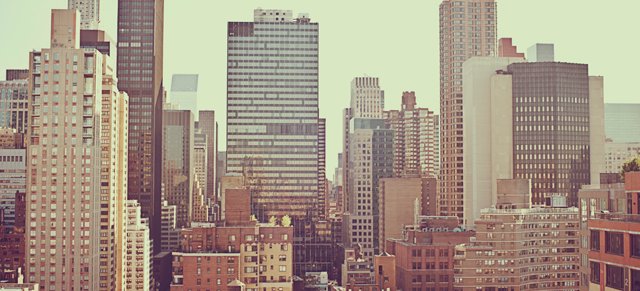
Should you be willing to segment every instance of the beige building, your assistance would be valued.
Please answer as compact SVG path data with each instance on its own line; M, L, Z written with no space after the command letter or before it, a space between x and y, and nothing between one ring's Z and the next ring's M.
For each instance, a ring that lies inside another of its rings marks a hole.
M126 119L127 95L117 92L114 67L108 57L93 49L81 49L79 45L79 14L72 10L52 10L51 47L30 53L29 95L31 99L28 135L27 172L27 229L26 281L39 284L45 290L112 290L116 288L116 280L119 276L116 233L121 233L116 214L121 207L119 196L124 196L126 185L125 173L116 169L126 163Z
M153 290L152 283L152 248L149 233L148 220L141 218L141 209L139 203L134 200L128 200L125 202L124 215L126 219L126 224L124 234L124 257L123 270L124 290L133 290L146 291Z
M100 286L101 290L111 290L115 285L117 290L122 284L122 246L124 242L123 234L126 218L121 215L124 209L124 202L127 196L128 152L128 95L124 92L119 92L117 86L117 80L114 75L105 75L103 79L102 94L102 124L100 128L102 141L101 150L101 162L102 166L100 175L101 183L100 198L101 202L100 209ZM116 275L107 275L115 272Z
M472 57L463 63L463 116L465 121L464 134L464 161L464 202L463 223L471 228L480 215L481 210L496 204L497 187L496 183L497 179L508 179L513 178L513 153L511 76L495 74L497 70L506 70L507 65L516 62L523 62L524 58L486 57Z
M393 238L401 238L404 227L415 224L415 217L422 215L435 215L436 210L437 182L436 178L424 178L415 177L411 178L384 178L379 180L379 220L378 237L380 249L385 250L384 246L387 240Z
M504 180L498 182L499 194L498 207L483 209L479 218L476 222L476 237L467 244L457 245L454 261L455 288L462 291L493 290L558 290L577 290L579 285L580 245L578 209L574 207L568 208L554 207L542 208L538 207L532 208L527 204L531 199L530 180Z
M464 185L463 168L463 70L463 62L473 56L495 56L497 39L497 6L495 0L443 0L440 5L440 105L441 167L440 214L445 216L454 215L462 218L464 213L463 202Z

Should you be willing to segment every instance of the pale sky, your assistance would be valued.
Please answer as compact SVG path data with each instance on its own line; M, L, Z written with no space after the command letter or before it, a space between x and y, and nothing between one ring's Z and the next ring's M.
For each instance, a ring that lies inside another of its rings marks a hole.
M215 109L220 127L220 150L225 149L226 99L226 21L252 21L254 7L292 9L294 13L308 13L313 22L320 22L320 116L327 118L327 175L330 180L337 162L337 154L342 148L341 119L342 109L349 105L351 78L364 75L380 77L381 87L386 91L386 109L398 109L402 91L416 91L419 106L431 108L439 113L439 33L438 6L441 0L406 0L394 1L334 0L313 1L309 0L165 0L164 78L166 89L170 89L171 74L190 73L199 74L199 109ZM590 75L603 75L605 82L605 102L619 102L637 103L640 98L637 87L639 74L633 68L640 68L640 59L637 54L640 38L638 31L640 27L640 0L498 0L498 37L511 37L522 53L535 42L555 43L556 61L588 63ZM4 79L4 70L8 68L28 68L28 51L49 46L50 20L50 8L66 8L67 0L0 0L0 79ZM100 27L116 39L117 0L102 0Z

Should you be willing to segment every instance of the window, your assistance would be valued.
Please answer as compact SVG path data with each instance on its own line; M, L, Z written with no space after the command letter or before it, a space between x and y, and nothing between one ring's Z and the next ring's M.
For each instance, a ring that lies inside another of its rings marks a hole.
M286 272L286 266L284 265L280 265L279 267L279 271L282 272Z
M640 270L632 269L630 269L631 273L631 286L634 288L636 288L636 286L640 286ZM638 290L636 289L631 289L634 290Z
M599 233L601 233L597 230L591 230L590 235L590 249L595 251L599 251L600 249L600 242Z
M634 234L630 234L630 246L631 256L634 257L640 257L640 235Z
M622 290L624 284L623 283L624 278L623 277L623 268L621 267L610 265L606 265L606 286L612 288L619 289L617 290Z
M606 253L618 255L623 255L624 251L623 244L623 234L621 233L615 232L611 232L607 231L606 233L605 231L605 249Z
M593 283L599 284L600 282L600 263L598 262L590 262L590 266L591 274L590 276L591 280L589 280Z

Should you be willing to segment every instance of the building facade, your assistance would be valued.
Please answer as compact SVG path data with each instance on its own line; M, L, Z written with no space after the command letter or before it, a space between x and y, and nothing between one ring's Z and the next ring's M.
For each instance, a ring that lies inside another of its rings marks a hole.
M322 236L309 230L319 218L319 163L318 68L318 23L304 15L294 18L290 10L277 10L255 9L253 22L229 22L227 40L227 159L226 172L245 175L252 188L252 200L253 212L260 222L268 221L271 216L280 217L288 214L292 217L296 235L296 273L326 270L322 265L329 264L330 260L321 254L330 254L330 250L318 250L314 242Z
M410 226L415 224L415 217L419 215L435 215L437 212L436 202L437 196L437 179L433 178L405 177L407 178L383 178L379 180L379 219L378 226L379 230L378 237L380 249L385 250L384 245L387 240L391 238L401 238L405 226Z
M627 104L607 103L604 105L605 129L606 138L612 142L617 143L627 143L640 142L640 116L639 112L640 108L640 104Z
M545 44L541 43L537 43L528 48L527 50L528 62L555 62L554 44L549 43Z
M360 118L379 119L383 118L384 104L384 90L381 89L379 82L379 78L375 77L355 77L351 83L351 118Z
M126 125L119 124L125 112L118 110L118 104L125 104L127 96L117 92L113 70L108 57L96 50L81 49L79 45L80 16L76 10L52 10L51 48L30 52L29 94L31 99L28 135L29 151L27 155L27 198L27 247L25 272L26 280L47 289L108 290L115 288L116 264L114 240L117 193L122 193L124 185L115 168L118 164L118 152L115 148L125 146ZM113 227L114 231L101 232L102 226ZM63 186L70 182L74 187Z
M170 96L170 100L172 104L177 106L177 109L186 110L190 110L195 116L198 112L197 100L198 94L198 74L174 74L172 78Z
M511 76L495 74L499 70L506 70L507 65L516 62L525 61L521 58L489 57L472 57L463 63L463 113L465 120L465 125L463 129L464 143L463 147L464 187L463 224L472 229L475 220L479 218L481 209L488 208L496 204L497 179L513 179L513 125L511 81ZM504 79L505 85L496 85Z
M124 209L124 201L127 196L127 160L128 144L127 140L128 128L128 112L129 108L128 95L124 92L118 92L116 75L105 75L102 80L101 117L100 135L101 139L100 152L101 157L100 190L100 289L105 290L119 289L122 285L122 252L124 240L123 234L126 221L122 216Z
M581 189L579 193L580 202L581 232L582 241L581 245L582 265L580 269L581 273L581 290L633 290L640 285L640 234L640 219L638 215L638 203L640 199L640 172L630 172L625 174L624 183L594 185Z
M162 237L161 252L170 252L178 249L180 244L180 237L179 230L176 223L176 205L169 205L167 201L163 201L162 208L162 224L161 233Z
M580 252L579 218L578 207L530 207L531 191L529 187L519 187L523 184L529 185L529 180L499 180L498 187L505 187L500 193L496 207L483 209L480 218L475 222L476 230L475 239L466 244L455 246L454 269L454 290L522 290L577 290L579 286Z
M0 128L11 128L16 129L17 132L25 134L27 132L28 124L28 80L24 79L15 79L17 80L4 81L0 81Z
M473 56L496 56L497 16L497 3L493 0L467 0L461 1L443 0L440 5L440 124L441 149L440 154L441 163L440 176L441 181L440 192L440 215L453 215L463 218L463 202L464 184L463 177L463 101L462 66L464 61Z
M81 18L80 23L82 29L97 29L100 21L100 0L68 0L68 9L73 10L78 10L80 14Z
M416 225L409 225L403 229L400 238L387 238L386 251L396 256L396 282L399 290L454 290L454 265L455 245L467 243L474 234L472 231L465 231L459 227L457 217L421 216Z
M124 229L124 237L123 272L124 290L136 290L145 291L154 290L152 284L152 273L153 269L152 262L152 247L147 222L148 220L141 217L140 205L137 201L127 200L124 207L126 225Z
M29 70L27 69L7 69L5 72L5 80L7 81L28 79L29 77Z
M3 213L3 226L7 228L13 228L16 224L16 216L24 215L24 213L15 213L20 210L16 208L16 198L26 193L26 149L14 148L8 149L4 148L0 148L0 209Z
M164 110L163 121L163 170L164 198L169 204L177 206L176 213L176 220L178 228L188 227L192 217L192 210L194 191L193 187L194 183L195 174L193 150L194 150L194 120L193 113L188 110Z
M26 205L24 192L16 192L14 196L14 202L12 203L17 214L11 226L7 225L4 219L5 208L0 208L0 281L16 283L24 273L25 251L25 217Z
M196 126L194 129L194 140L192 152L193 156L193 162L194 174L199 185L204 194L206 194L206 187L208 178L207 174L208 156L207 135L203 133L202 129L198 128L198 124L196 121Z
M607 140L604 145L605 151L604 164L603 173L620 173L624 164L629 161L639 156L640 156L640 142L622 142L618 143Z
M518 52L517 46L513 45L512 40L512 38L500 38L498 41L498 52L497 56L500 57L506 57L525 58L525 54L523 53Z
M293 291L293 227L289 226L290 221L288 217L283 217L278 224L275 218L267 224L262 224L250 218L250 192L246 189L229 189L232 193L227 197L228 201L225 211L226 215L225 220L217 224L201 224L181 231L181 245L179 250L173 253L173 279L170 290L195 290L199 288L205 289L232 290L232 281L236 279L242 282L247 290L256 291L268 289L273 290Z
M163 133L162 129L163 101L163 40L164 18L164 0L118 0L117 70L120 90L128 93L130 100L129 112L128 161L128 199L136 200L141 204L143 217L149 218L150 231L155 251L160 250L161 205L162 153L162 143Z
M205 190L206 196L210 200L212 204L216 204L219 202L218 195L218 144L218 125L215 118L215 111L211 110L199 110L198 127L202 133L206 135L207 153L207 177L206 182L203 186Z
M369 263L373 263L373 256L380 253L379 238L379 218L380 212L379 205L379 187L380 179L393 176L393 145L394 139L393 130L387 129L383 119L373 119L353 118L350 130L350 162L349 175L352 180L348 193L349 197L348 211L343 219L346 243L347 247L361 246L361 254Z
M437 166L435 142L436 135L435 122L436 116L432 111L427 108L420 108L416 107L416 99L415 92L403 92L402 97L402 106L400 110L394 110L384 111L384 118L387 123L388 127L394 131L394 176L399 177L417 176L422 177L430 177L437 178L440 172L436 172Z
M514 178L532 179L533 204L548 203L550 197L557 194L565 196L569 205L577 206L577 193L582 185L599 184L599 178L604 162L604 125L603 78L588 76L588 65L553 62L537 62L533 63L515 63L508 66L508 72L512 75L513 119L513 164Z

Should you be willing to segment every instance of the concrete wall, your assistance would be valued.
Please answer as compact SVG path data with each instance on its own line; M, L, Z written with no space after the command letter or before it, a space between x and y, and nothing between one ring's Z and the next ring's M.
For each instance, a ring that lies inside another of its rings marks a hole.
M474 57L463 63L463 115L464 125L463 130L464 152L464 222L468 227L472 227L474 222L480 215L480 210L495 204L495 178L511 178L512 170L512 146L511 81L510 76L504 75L496 75L496 70L506 70L507 65L516 62L522 62L521 58Z
M603 76L589 76L589 106L590 138L590 176L592 185L600 185L600 173L604 172L604 145L605 141L604 122L604 104L603 81Z

